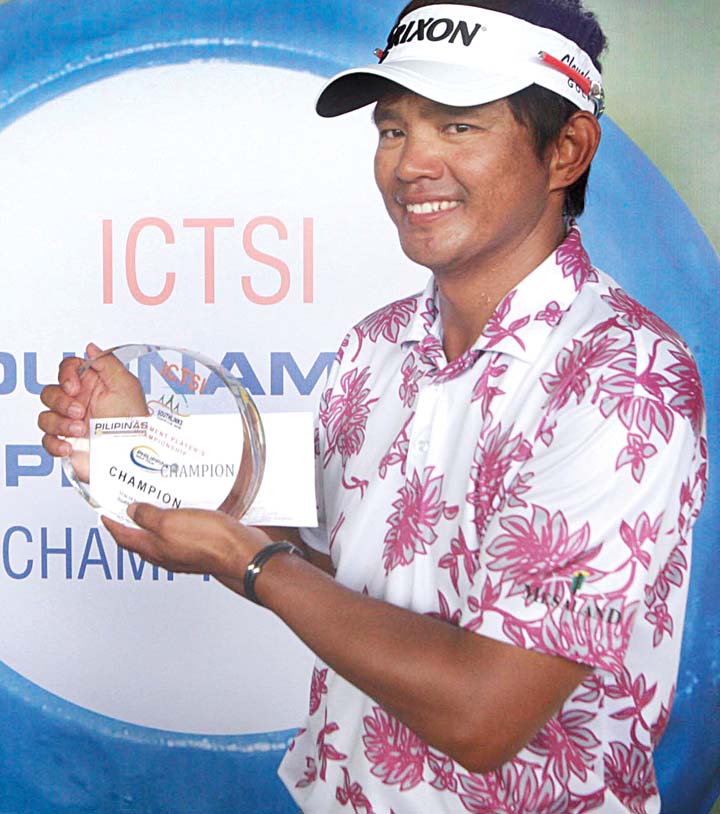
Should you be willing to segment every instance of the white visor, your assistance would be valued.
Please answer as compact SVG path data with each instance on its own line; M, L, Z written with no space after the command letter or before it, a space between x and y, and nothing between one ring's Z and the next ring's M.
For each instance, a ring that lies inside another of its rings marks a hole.
M492 102L535 84L552 91L571 101L579 108L599 116L604 108L602 77L590 58L577 44L554 31L530 23L510 15L473 6L439 4L420 8L404 16L390 33L385 50L379 54L380 63L342 72L331 79L321 92L316 103L316 110L321 116L332 117L354 110L376 101L387 90L389 81L441 104L464 107Z

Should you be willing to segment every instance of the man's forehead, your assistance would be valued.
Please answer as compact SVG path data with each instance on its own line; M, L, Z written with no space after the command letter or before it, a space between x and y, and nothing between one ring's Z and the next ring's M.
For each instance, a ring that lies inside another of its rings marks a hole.
M388 91L378 99L373 112L373 119L376 123L384 121L398 114L404 103L411 101L419 114L424 117L430 118L438 116L466 117L483 115L503 103L504 99L478 105L468 106L454 106L441 103L415 93L409 90L398 87L397 90Z

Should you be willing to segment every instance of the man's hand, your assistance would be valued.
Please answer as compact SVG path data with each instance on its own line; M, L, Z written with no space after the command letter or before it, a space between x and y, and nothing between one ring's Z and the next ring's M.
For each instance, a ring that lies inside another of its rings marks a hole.
M89 418L147 415L147 408L143 391L137 378L127 371L120 361L112 355L99 358L103 351L96 345L90 343L87 347L88 358L94 362L81 378L79 371L85 360L76 357L64 359L59 368L58 384L46 386L41 393L41 402L50 409L39 414L38 425L44 433L42 444L51 455L59 457L73 454L72 444L63 438L83 438L89 435Z
M196 509L161 509L149 504L132 504L127 513L141 529L130 528L103 516L102 521L119 546L138 554L150 563L172 572L210 574L222 580L237 580L241 582L250 559L272 540L258 528L243 526L222 512Z

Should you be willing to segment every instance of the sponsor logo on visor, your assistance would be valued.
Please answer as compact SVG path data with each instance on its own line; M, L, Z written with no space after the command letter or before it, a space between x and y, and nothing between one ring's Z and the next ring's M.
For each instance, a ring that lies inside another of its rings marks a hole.
M437 42L447 40L451 43L458 43L467 47L471 45L478 32L487 29L479 23L471 24L463 20L456 21L449 18L430 18L401 22L393 28L388 37L386 47L382 55L382 59L386 58L391 49L397 45L411 42L415 40Z

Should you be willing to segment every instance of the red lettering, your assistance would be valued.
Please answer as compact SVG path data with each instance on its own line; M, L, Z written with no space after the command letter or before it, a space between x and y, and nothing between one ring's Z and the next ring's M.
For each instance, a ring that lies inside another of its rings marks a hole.
M314 223L313 218L303 218L303 303L311 303L314 301Z
M146 295L140 288L137 275L137 243L141 232L148 227L158 228L163 234L166 244L172 244L176 241L171 227L164 219L150 217L139 220L131 227L128 237L126 248L126 273L128 286L133 297L140 303L146 305L158 305L163 303L171 296L175 282L175 272L166 272L164 286L158 295Z
M257 304L266 305L276 304L280 302L286 297L290 287L290 272L288 266L280 259L260 251L253 245L252 238L255 229L261 226L273 226L281 240L287 240L287 230L283 222L276 218L269 216L261 216L250 221L245 228L243 235L243 246L248 257L275 269L280 277L280 286L274 295L260 295L253 289L251 278L247 276L242 276L241 280L243 292L250 301Z
M188 218L183 220L183 225L189 228L198 227L204 229L204 303L209 304L215 304L215 228L234 227L235 221L231 218Z
M167 362L163 362L163 365L161 371L161 375L169 382L177 382L178 380L176 376L177 366L173 364L168 364Z
M103 222L103 304L113 304L113 260L112 256L113 246L112 220L105 219Z
M277 272L277 286L274 291L272 277L269 283L260 270L240 276L243 295L251 302L258 305L272 305L288 299L295 274L296 301L311 305L315 299L314 218L304 217L298 227L294 253L297 266L292 268L280 257L258 248L268 240L267 227L271 229L270 239L288 241L288 228L282 220L273 216L266 215L253 218L245 226L242 236L244 252L248 259ZM138 256L140 239L145 230L159 230L166 245L176 244L176 236L170 223L161 217L143 217L130 226L125 244L125 275L129 293L139 304L151 306L163 304L175 294L176 275L175 271L166 271L161 279L161 290L155 294L147 290L148 282L141 286L142 274ZM207 218L183 218L182 225L186 229L203 229L203 303L212 305L216 303L216 278L218 271L216 229L235 227L235 218ZM114 275L114 220L102 219L102 304L115 304ZM176 264L183 260L183 267L189 269L191 264L176 253L180 251L179 245L171 255ZM151 234L147 240L158 239ZM191 291L185 288L184 297Z

